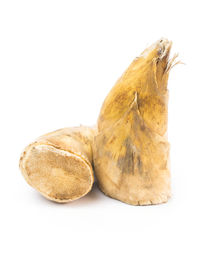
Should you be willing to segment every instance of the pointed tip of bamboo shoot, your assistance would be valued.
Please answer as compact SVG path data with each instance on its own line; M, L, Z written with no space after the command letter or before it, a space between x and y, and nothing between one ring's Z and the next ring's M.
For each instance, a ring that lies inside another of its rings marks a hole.
M144 50L141 55L142 57L152 59L161 59L165 57L169 57L170 51L172 46L172 42L165 38L162 38L160 39L154 43L149 47Z

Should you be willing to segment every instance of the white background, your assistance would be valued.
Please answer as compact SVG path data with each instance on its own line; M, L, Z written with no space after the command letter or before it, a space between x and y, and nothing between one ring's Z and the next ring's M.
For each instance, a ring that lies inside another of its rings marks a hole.
M199 140L200 136L200 57L199 53L200 43L199 27L200 19L198 1L133 1L102 1L55 1L33 0L16 1L0 0L0 111L1 137L0 152L1 156L0 189L0 242L0 264L13 263L73 263L155 263L200 263L199 247L200 233L200 144ZM104 196L96 187L85 197L72 203L61 205L48 201L41 196L25 182L18 168L19 156L24 147L37 137L43 134L66 126L89 125L95 124L102 102L116 81L134 58L145 48L161 37L167 37L174 42L172 53L179 52L179 58L186 64L176 66L171 72L169 82L170 97L169 106L169 140L171 144L171 158L173 197L167 204L155 206L137 207L128 205Z

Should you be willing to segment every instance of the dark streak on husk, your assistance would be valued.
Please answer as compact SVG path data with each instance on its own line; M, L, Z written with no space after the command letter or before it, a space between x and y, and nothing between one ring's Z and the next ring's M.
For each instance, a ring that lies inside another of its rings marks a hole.
M132 142L130 138L127 138L124 142L123 146L124 145L126 149L126 152L124 156L119 156L117 163L117 165L123 173L130 174L134 174L134 161L135 155L134 150L132 144Z

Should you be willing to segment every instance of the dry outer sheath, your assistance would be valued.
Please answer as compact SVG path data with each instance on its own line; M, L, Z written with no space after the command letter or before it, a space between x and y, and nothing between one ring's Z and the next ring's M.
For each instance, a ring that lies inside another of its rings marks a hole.
M92 143L95 129L82 126L80 127L70 128L66 128L58 130L40 137L33 143L26 147L20 158L20 168L23 175L27 182L33 187L39 191L42 195L51 200L62 203L75 200L87 194L91 190L94 180L92 165Z
M138 57L134 60L112 89L106 98L101 109L98 121L98 133L94 140L94 163L95 173L101 190L109 196L127 203L135 205L141 205L156 204L166 202L171 195L170 184L169 155L169 144L167 140L168 104L168 93L167 84L169 72L176 56L171 60L169 60L169 55L172 43L165 39L161 39L148 48Z

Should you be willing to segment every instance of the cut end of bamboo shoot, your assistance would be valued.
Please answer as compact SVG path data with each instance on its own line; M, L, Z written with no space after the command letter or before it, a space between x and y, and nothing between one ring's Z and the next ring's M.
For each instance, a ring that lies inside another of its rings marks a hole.
M60 203L70 202L82 197L88 193L91 189L94 181L93 170L90 162L92 157L90 143L92 132L90 132L89 128L81 127L79 129L69 128L56 131L43 136L39 140L28 146L22 154L20 160L20 168L23 175L28 184L30 185L38 191L45 197L50 200Z

